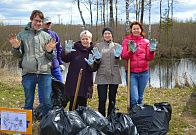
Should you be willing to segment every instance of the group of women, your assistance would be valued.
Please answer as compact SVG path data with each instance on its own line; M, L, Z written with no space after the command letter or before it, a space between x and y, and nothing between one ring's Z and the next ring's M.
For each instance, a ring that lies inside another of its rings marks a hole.
M81 69L82 69L82 74L78 91L76 106L76 108L79 106L87 106L87 102L88 98L92 98L93 88L93 84L95 83L97 87L99 103L98 104L98 111L105 117L107 111L107 117L115 107L118 87L121 82L120 67L119 63L121 58L126 61L126 72L129 78L130 82L130 109L134 107L137 104L142 104L144 94L144 90L147 84L149 77L149 61L154 59L155 55L156 48L157 42L154 40L150 41L144 38L144 30L142 26L139 22L133 22L130 26L130 34L124 37L122 45L113 41L113 32L112 28L108 27L103 28L102 33L103 41L93 45L92 40L92 34L87 30L82 31L80 34L80 40L74 43L70 40L66 43L61 55L62 60L66 63L70 62L69 66L65 86L65 91L66 95L69 99L70 103L69 110L72 110L73 106L76 89L78 81L78 77ZM106 112L106 103L107 97L109 100L108 108ZM95 80L93 83L93 72L96 72ZM130 72L130 74L127 73Z

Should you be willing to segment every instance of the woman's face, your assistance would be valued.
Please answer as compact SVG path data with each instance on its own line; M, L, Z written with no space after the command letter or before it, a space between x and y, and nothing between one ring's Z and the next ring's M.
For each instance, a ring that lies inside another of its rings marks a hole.
M83 36L82 34L81 41L82 45L87 48L90 46L91 41L90 37L84 34Z
M141 29L139 25L133 25L131 30L133 35L136 36L140 36L141 34Z
M107 41L111 41L113 39L112 34L110 31L105 31L103 35L104 40Z

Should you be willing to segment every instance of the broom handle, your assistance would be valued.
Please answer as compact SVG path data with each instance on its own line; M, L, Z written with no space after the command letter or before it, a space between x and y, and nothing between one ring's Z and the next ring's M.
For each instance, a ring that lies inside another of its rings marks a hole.
M77 99L80 86L81 80L83 69L80 69L80 70L77 83L76 89L74 97L74 103L73 101L72 111L75 110L76 106Z
M128 68L127 73L128 71L127 76L127 81L128 79L127 86L127 111L129 114L130 108L130 57L128 60Z

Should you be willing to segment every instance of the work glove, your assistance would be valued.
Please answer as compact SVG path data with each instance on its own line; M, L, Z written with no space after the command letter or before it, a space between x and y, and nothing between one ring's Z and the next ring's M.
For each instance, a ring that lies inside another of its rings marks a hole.
M117 44L115 50L114 48L114 53L115 57L120 57L120 56L122 52L122 46L119 44Z
M60 67L61 72L65 70L65 66L63 65L59 65Z
M156 51L156 49L158 42L156 39L151 39L150 42L150 51Z
M13 48L19 48L19 47L21 43L21 41L17 39L16 34L11 33L9 36L9 41Z
M98 60L98 59L102 59L100 58L102 57L100 52L99 51L97 47L94 47L93 50L91 50L92 53L94 58Z
M129 44L129 48L133 53L137 50L137 46L136 46L134 41L133 40L129 40L128 46Z
M94 62L93 54L89 54L88 59L86 58L83 59L90 65L92 65Z
M68 54L69 53L73 51L77 51L74 49L73 48L73 40L69 40L67 41L66 39L65 44L65 50Z

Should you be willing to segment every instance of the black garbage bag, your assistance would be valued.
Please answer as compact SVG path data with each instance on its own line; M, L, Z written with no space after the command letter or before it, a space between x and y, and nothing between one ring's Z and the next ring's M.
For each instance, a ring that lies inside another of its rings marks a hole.
M74 135L81 131L82 129L86 128L86 125L83 121L83 120L76 111L68 111L67 113L68 119L70 123L71 127L71 131L70 132L69 131L70 135Z
M40 135L74 135L79 132L86 127L86 126L82 120L82 118L76 113L78 112L67 112L62 108L56 108L52 110L47 114L47 115L43 117L40 123Z
M115 112L115 108L107 118L110 123L107 129L108 129L107 133L105 132L103 132L110 135L138 135L138 133L136 127L133 123L131 118L127 115L119 112Z
M106 128L109 123L107 119L100 113L99 112L92 109L88 107L79 106L77 110L76 108L76 110L83 120L87 126L88 126L92 127L101 131L102 129Z
M54 78L52 78L52 91L51 98L53 107L57 106L62 107L63 105L64 109L67 105L68 101L68 99L65 94L65 88L64 84L60 81Z
M164 109L158 108L156 106L146 105L136 105L132 110L130 113L130 115L132 119L134 124L135 124L140 135L166 135L169 129L169 116L168 111L165 107L161 107Z
M42 118L42 104L40 104L34 109L33 110L33 116L35 120L41 120Z
M67 120L67 116L63 108L57 108L59 109L54 109L48 112L48 114L44 116L40 122L40 135L68 135L69 132L71 132L71 129L69 121Z
M106 135L104 133L92 127L88 126L85 128L76 135Z
M156 106L156 107L161 109L162 110L168 111L168 114L167 112L168 116L168 120L170 121L171 119L172 109L171 105L167 102L161 102L159 103L155 103L154 106Z

